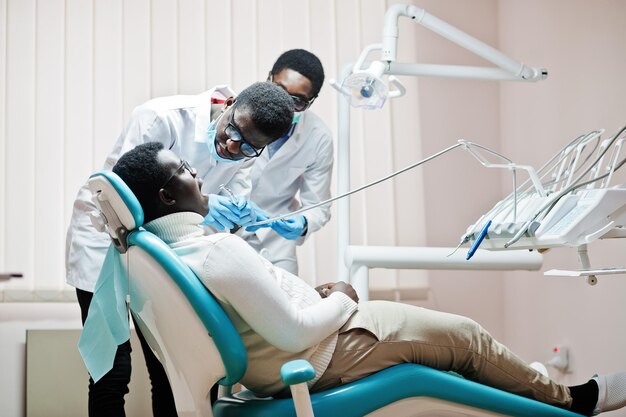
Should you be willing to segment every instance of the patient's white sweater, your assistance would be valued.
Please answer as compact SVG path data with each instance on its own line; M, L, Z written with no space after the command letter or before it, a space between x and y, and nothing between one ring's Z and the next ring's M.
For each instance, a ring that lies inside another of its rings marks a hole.
M336 291L323 300L316 290L298 277L273 265L262 257L242 239L235 235L223 233L204 236L202 228L197 225L204 219L198 213L184 212L162 217L144 225L145 229L157 235L175 251L202 281L218 300L240 334L248 353L248 369L241 383L258 395L272 395L285 388L280 379L280 366L289 360L304 359L310 361L316 372L316 378L309 382L310 387L324 373L332 356L337 340L337 332L357 309L357 304L345 294Z

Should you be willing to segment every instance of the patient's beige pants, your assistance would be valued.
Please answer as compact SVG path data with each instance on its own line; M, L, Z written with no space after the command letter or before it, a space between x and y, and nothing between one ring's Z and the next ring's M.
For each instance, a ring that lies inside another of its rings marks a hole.
M313 387L312 391L320 391L356 380L383 369L401 363L415 363L446 371L453 371L471 380L553 405L569 408L572 400L568 387L556 383L534 370L502 344L498 342L476 322L465 317L394 302L372 301L359 304L359 311L341 328L335 352L326 371Z

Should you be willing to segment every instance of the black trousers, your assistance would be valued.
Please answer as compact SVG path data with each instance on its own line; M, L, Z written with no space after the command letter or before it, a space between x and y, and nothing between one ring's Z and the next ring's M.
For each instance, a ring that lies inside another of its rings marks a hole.
M128 386L131 376L131 350L130 339L119 346L114 359L113 368L95 384L91 377L89 383L88 411L90 417L125 417L124 404L124 397L129 391ZM140 341L151 383L153 417L177 417L174 399L167 375L161 363L148 345L139 328L135 326L136 332ZM87 317L93 293L77 289L77 296L81 311L83 326Z

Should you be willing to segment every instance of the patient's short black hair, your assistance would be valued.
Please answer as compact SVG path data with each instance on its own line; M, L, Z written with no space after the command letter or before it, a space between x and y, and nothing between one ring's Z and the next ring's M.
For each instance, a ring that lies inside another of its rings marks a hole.
M278 57L271 70L271 74L274 75L285 69L290 69L296 71L310 80L312 85L312 93L313 97L317 97L322 87L325 78L323 67L319 59L312 53L303 49L293 49L285 52Z
M236 98L235 106L241 110L249 112L252 121L257 129L264 134L274 139L278 139L290 128L293 118L293 102L289 95L280 87L270 82L256 82L242 91Z
M143 209L145 218L148 219L155 218L155 212L159 204L159 190L162 184L166 182L171 173L158 160L158 153L165 148L161 142L150 142L140 145L122 155L112 169L128 186L137 198Z

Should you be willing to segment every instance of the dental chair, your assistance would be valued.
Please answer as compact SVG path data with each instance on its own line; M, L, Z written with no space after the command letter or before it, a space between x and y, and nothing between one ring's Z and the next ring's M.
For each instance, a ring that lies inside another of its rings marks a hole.
M467 380L453 374L414 364L397 365L352 383L326 391L309 395L305 383L316 375L308 362L301 360L293 361L283 366L281 374L286 384L290 386L293 399L256 398L248 391L224 395L211 406L209 392L215 383L228 387L238 382L246 371L247 355L239 335L218 303L202 283L166 244L152 234L142 229L143 212L139 203L125 183L114 173L103 171L93 174L88 185L101 212L92 214L92 220L98 229L107 231L120 254L129 279L130 311L150 346L165 368L171 385L180 417L313 417L340 417L469 416L573 417L577 414Z

